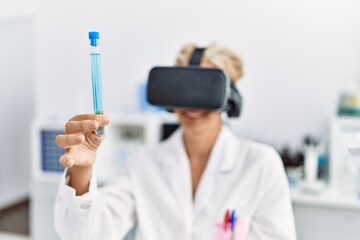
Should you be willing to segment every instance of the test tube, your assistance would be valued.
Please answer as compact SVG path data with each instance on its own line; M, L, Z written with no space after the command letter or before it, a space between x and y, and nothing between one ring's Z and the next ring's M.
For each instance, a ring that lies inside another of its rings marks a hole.
M91 45L90 53L91 65L92 81L93 101L94 113L97 114L103 114L102 90L101 72L100 61L99 40L99 32L89 32L90 45ZM103 127L99 127L96 131L96 135L101 135L105 132Z

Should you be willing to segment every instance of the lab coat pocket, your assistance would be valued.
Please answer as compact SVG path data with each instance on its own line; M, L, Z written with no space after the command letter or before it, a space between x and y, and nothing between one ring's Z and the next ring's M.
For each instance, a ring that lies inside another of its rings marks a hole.
M245 240L248 230L249 224L249 220L248 220L244 218L241 219L237 219L233 227L230 223L218 222L215 224L216 232L215 236L215 240Z

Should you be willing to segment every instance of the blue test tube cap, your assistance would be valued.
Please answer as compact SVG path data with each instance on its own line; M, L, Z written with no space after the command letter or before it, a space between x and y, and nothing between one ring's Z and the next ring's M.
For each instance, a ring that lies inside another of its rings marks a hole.
M98 46L98 41L100 36L98 35L100 35L99 32L93 31L94 32L89 32L90 45L93 46Z

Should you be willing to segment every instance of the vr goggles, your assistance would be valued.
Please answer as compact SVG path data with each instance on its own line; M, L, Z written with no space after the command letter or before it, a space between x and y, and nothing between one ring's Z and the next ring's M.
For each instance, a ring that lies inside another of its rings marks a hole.
M156 67L152 68L149 74L147 89L147 98L149 103L156 106L163 107L171 112L174 109L199 109L209 111L226 111L229 117L240 117L242 97L230 80L226 73L220 69L216 68L200 68L199 66L203 53L205 49L201 48L197 48L192 55L190 60L189 67Z

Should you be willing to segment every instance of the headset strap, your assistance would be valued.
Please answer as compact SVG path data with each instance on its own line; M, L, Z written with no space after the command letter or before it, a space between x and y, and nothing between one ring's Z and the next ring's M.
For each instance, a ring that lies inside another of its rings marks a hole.
M189 62L189 65L196 65L196 66L200 65L201 59L206 48L196 48L192 54Z

